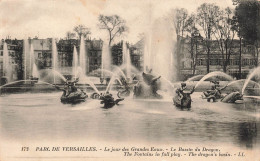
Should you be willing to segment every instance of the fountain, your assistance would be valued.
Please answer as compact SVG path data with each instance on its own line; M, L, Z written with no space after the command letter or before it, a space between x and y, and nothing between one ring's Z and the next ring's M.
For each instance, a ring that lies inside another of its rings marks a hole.
M151 59L150 55L151 51L151 30L147 30L149 31L147 32L145 37L144 52L144 59L143 64L144 62L143 67L143 72L148 72L148 69L151 69L151 64L150 66Z
M76 79L78 72L77 74L78 64L78 55L77 50L75 45L74 44L73 55L73 74Z
M39 78L39 73L37 67L35 63L34 52L33 44L31 44L30 51L30 76L32 76L34 78Z
M102 60L101 69L104 70L102 69L109 70L110 72L111 64L111 55L109 45L105 42L103 42L102 51ZM101 76L102 78L106 77L106 74L105 76L103 72L102 71Z
M176 38L177 38L176 34L171 26L170 21L166 18L157 19L149 24L150 27L145 35L144 44L143 49L144 47L144 62L142 78L135 87L134 92L134 96L137 98L161 98L163 97L156 92L163 86L159 80L160 77L165 82L163 85L169 84L170 88L174 88L172 81L177 81L175 65L176 61L174 53L174 49L176 42ZM169 87L165 88L169 90Z
M57 49L56 42L54 38L52 38L52 67L53 71L57 71L58 65L58 54ZM53 81L55 85L56 82L56 77L54 74Z
M24 76L24 80L28 79L30 75L30 71L29 69L30 63L30 59L29 52L30 52L28 39L24 39L23 44L24 48L23 53L23 60Z
M122 70L122 69L117 66L113 66L121 75L126 81L127 79L127 78L123 71Z
M243 86L242 91L242 95L244 95L245 90L248 84L253 77L259 77L260 76L259 72L260 74L259 70L260 72L260 67L256 67L258 68L253 69L250 74L247 78Z
M86 70L87 72L86 65L86 60L87 62L86 55L85 42L83 37L81 37L80 43L80 47L79 60L80 66L82 70L82 74L86 75Z
M221 77L225 78L230 81L234 80L233 79L231 76L223 72L217 71L213 72L211 72L206 75L200 79L200 81L195 85L195 89L205 80L206 80L212 77Z
M4 75L7 80L6 79L6 83L12 81L12 64L10 62L10 58L8 50L7 43L5 42L3 46L3 71Z
M176 63L174 58L175 58L173 54L174 50L174 46L176 42L176 35L174 31L171 27L170 22L166 19L164 19L160 18L162 19L158 19L150 26L152 26L148 31L146 34L144 48L144 71L148 72L147 69L149 70L151 69L155 72L160 74L160 75L165 77L167 80L174 81L176 80L176 74L175 76L176 71L175 66Z
M131 59L129 51L129 49L126 42L123 42L123 64L125 64L126 68L126 75L129 80L131 77Z
M56 83L62 82L66 82L66 78L60 73L59 72L52 69L43 69L39 71L39 75L40 81L49 82L56 84L53 81L55 76L55 78Z
M190 77L190 78L185 81L187 82L194 81L198 81L203 78L204 75L196 75L192 77Z

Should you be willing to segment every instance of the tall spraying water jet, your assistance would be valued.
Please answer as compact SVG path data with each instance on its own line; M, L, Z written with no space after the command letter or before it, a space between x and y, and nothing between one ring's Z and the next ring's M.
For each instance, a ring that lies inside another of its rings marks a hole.
M129 49L126 43L127 42L123 42L123 64L125 64L126 68L126 74L127 78L130 78L131 76L131 59Z
M86 55L85 42L83 37L81 37L80 44L80 50L79 57L80 61L79 59L80 63L80 66L82 70L82 74L85 75L86 75L86 70L87 72L86 65L86 60L87 62Z
M58 56L56 42L54 38L52 38L52 67L53 71L57 71L58 67ZM56 78L54 73L54 81L53 79L54 83L56 83Z
M10 62L10 57L9 55L7 43L5 41L3 48L3 66L4 76L7 77L8 81L12 81L12 64Z
M101 77L106 77L106 76L103 71L105 68L105 70L109 70L110 72L111 64L111 57L110 48L108 44L109 43L103 42L102 51L102 57L101 68L102 70Z
M148 30L145 37L144 52L144 56L143 61L144 65L143 66L143 70L144 72L148 72L149 69L151 69L151 56L150 58L151 50L151 32L148 28Z
M30 64L30 67L29 65L30 71L30 76L35 77L33 78L37 77L38 79L39 75L38 70L36 65L35 62L34 51L33 44L31 44L30 49L30 62L29 60Z
M157 73L158 73L163 76L168 80L176 80L175 60L173 55L176 42L176 34L172 28L171 27L170 23L167 19L163 18L161 18L154 21L154 22L148 33L146 33L146 35L144 47L145 51L144 56L144 68L148 67L148 69L151 69Z
M75 79L77 76L78 62L78 55L77 50L75 45L74 44L73 55L73 72Z
M30 57L29 52L30 52L28 39L24 39L23 44L24 49L23 50L23 62L24 74L24 78L25 80L29 78L30 74L30 69L29 71L30 67L29 69L30 63Z

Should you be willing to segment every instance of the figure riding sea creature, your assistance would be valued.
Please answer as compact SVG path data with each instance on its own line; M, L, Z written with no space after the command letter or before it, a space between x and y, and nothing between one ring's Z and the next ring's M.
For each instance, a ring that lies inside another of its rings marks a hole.
M78 79L75 79L77 80L71 82L67 80L64 85L64 88L62 88L56 85L53 86L58 89L63 91L63 93L60 99L61 99L61 102L66 103L75 103L85 101L86 98L88 97L86 93L82 90L78 89L75 85L78 81Z
M124 100L124 98L119 98L115 100L113 96L113 95L108 92L103 95L102 93L99 98L101 100L101 104L104 104L104 108L110 108L114 106L114 105L118 105L119 102Z
M184 91L188 88L187 87L186 83L182 82L184 83L181 83L181 87L176 90L176 94L173 98L174 105L177 105L175 106L182 108L180 109L187 108L191 108L191 101L192 101L190 96L194 91L195 87L191 88L193 89L189 91Z
M221 91L225 89L227 86L227 85L221 88L220 87L219 82L217 81L212 81L213 84L215 84L211 86L211 90L208 90L202 93L204 94L203 98L206 98L209 103L212 99L213 102L216 102L218 98L219 99L220 99L224 97L221 93Z

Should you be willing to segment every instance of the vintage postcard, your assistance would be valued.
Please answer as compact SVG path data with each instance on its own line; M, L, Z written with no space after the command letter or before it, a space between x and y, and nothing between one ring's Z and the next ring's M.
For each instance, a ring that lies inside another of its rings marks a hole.
M0 161L104 161L108 160L123 161L137 160L180 161L186 160L207 161L260 161L260 54L260 1L254 0L85 0L0 0Z

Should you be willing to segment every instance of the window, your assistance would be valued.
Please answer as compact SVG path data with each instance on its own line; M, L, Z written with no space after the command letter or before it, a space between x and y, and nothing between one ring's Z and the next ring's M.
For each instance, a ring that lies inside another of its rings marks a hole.
M239 59L235 59L235 61L234 65L239 65Z

